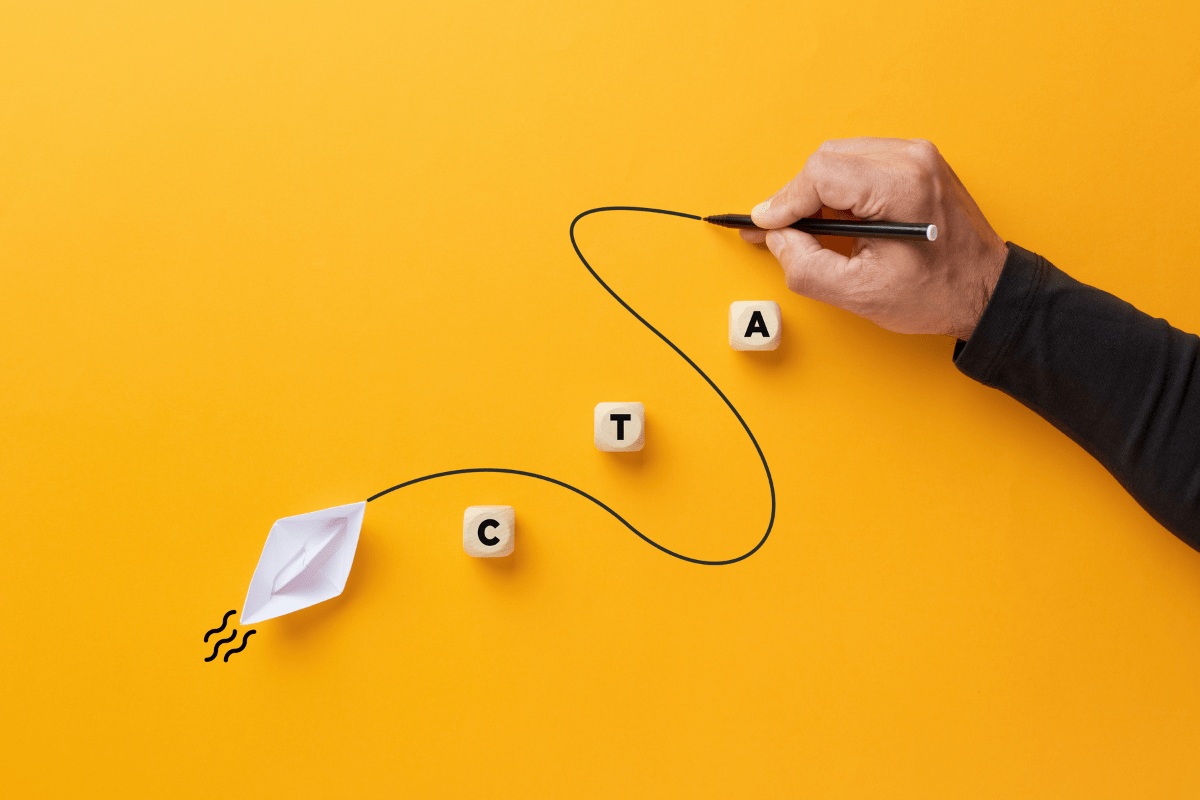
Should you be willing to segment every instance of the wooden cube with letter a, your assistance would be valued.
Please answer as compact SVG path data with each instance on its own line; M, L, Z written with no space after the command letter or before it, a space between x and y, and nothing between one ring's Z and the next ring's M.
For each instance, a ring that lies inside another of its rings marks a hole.
M594 443L597 448L606 452L624 452L639 451L643 449L645 436L645 416L644 405L639 402L601 402L594 409Z
M781 309L777 302L769 301L736 301L731 304L729 311L729 343L734 350L745 351L775 350L779 346L781 334Z
M473 506L467 508L464 515L463 540L464 551L472 557L500 557L509 555L513 552L515 543L515 512L512 506Z

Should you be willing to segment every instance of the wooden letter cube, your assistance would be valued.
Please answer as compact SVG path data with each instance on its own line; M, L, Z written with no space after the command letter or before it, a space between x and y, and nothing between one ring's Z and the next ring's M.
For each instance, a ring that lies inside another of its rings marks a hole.
M466 553L473 557L497 557L508 556L513 552L515 543L515 512L512 506L474 506L467 508L464 515L463 546Z
M736 301L731 304L729 312L729 343L734 350L744 351L776 350L780 343L782 322L780 306L774 301Z
M594 409L594 443L599 450L607 452L629 452L642 450L644 445L645 412L643 404L639 402L601 402Z

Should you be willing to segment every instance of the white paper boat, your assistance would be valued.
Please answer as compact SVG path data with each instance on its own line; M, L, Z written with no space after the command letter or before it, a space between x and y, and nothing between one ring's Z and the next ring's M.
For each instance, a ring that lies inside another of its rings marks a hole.
M354 558L366 505L364 501L277 520L272 526L251 581L241 617L241 625L250 624L287 614L342 594Z

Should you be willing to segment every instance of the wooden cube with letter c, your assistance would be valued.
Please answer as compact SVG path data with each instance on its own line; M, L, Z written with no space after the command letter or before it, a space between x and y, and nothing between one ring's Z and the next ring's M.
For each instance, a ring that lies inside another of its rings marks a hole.
M500 557L509 555L514 551L515 537L515 512L513 507L507 506L469 506L464 513L463 546L466 553L473 557Z

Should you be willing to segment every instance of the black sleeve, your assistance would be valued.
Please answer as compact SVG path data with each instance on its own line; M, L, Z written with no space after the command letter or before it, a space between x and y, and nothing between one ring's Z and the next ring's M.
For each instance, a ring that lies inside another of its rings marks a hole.
M1157 521L1200 551L1200 338L1171 327L1165 320L1152 318L1112 295L1076 281L1039 256L1009 243L1007 260L991 298L971 338L955 346L954 363L964 374L1014 397L1056 426L1097 458Z

